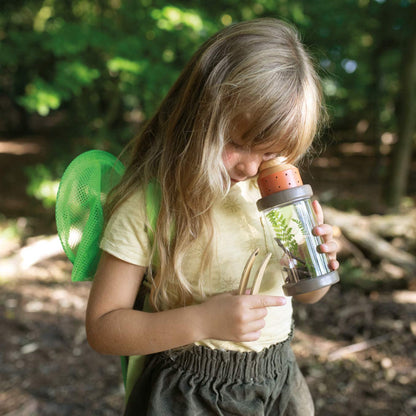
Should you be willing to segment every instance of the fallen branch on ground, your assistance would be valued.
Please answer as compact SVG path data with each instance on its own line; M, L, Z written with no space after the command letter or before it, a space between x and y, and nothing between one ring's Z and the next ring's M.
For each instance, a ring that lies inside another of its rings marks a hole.
M329 354L326 361L333 361L344 358L345 356L366 350L385 342L389 341L393 336L397 335L396 333L390 332L377 337L372 339L349 345L341 348Z
M382 216L362 216L358 214L342 212L330 207L324 207L325 221L330 224L339 227L345 237L356 246L359 247L378 259L387 261L402 268L410 273L416 273L416 257L407 252L396 247L382 237L393 234L386 231L394 229L394 236L399 236L398 231L403 232L403 237L411 238L415 238L416 234L416 224L413 211L408 217L402 216L387 216L385 225Z

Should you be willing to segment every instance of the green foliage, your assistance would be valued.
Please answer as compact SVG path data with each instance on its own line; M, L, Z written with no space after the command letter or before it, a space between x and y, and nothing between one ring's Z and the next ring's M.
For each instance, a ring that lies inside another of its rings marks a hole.
M307 234L307 233L302 222L297 218L292 218L292 222L293 220L297 225L302 234L306 236Z
M9 242L14 241L18 241L22 235L22 231L18 224L18 220L10 220L5 218L4 216L0 215L0 241L2 246L5 247Z
M50 85L40 78L35 78L32 83L27 85L25 90L26 94L23 96L17 98L17 102L31 112L37 111L40 115L44 116L48 115L51 109L58 109L61 103L62 95L59 90Z
M280 240L283 245L291 252L292 256L296 256L298 252L298 245L296 241L295 236L289 222L279 210L270 210L266 215L267 218L272 226L276 238Z
M339 272L343 288L358 288L364 291L368 291L368 292L379 289L383 283L383 279L379 272L374 272L366 271L358 264L352 260L347 259L341 263Z
M0 93L11 105L7 108L51 117L58 111L64 114L65 127L77 128L76 134L93 138L88 147L96 147L94 141L107 141L106 147L118 146L129 139L138 125L154 111L192 54L202 42L219 29L234 22L265 16L279 17L295 24L315 58L323 79L324 90L335 128L354 125L365 119L374 135L381 131L396 131L396 98L400 86L398 82L403 53L403 46L411 31L415 0L294 0L226 0L205 2L201 0L168 2L160 0L110 0L97 2L93 0L77 0L69 2L54 0L3 1L0 11ZM128 130L120 134L120 127Z
M54 206L56 202L56 195L58 190L59 182L58 180L54 180L52 172L45 166L41 164L39 164L32 167L27 168L27 172L29 179L29 184L27 188L27 194L34 197L42 202L45 208L50 208Z

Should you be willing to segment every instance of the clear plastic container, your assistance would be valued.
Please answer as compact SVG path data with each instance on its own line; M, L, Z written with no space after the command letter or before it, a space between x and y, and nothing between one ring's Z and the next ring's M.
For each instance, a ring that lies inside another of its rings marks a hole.
M280 261L283 268L286 273L285 282L283 289L286 295L291 296L299 295L318 290L324 287L329 286L339 281L338 272L330 270L326 254L318 252L317 247L324 242L321 237L313 235L312 230L317 224L316 216L312 207L311 198L313 194L311 185L303 185L297 169L291 165L268 165L261 171L258 178L260 190L263 197L256 204L263 216L264 224L270 228L274 239L282 254Z

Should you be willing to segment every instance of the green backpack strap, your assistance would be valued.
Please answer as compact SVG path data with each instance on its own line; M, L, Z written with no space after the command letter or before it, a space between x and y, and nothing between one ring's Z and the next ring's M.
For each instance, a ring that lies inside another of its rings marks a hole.
M160 209L161 199L161 192L160 185L156 182L152 181L147 186L145 191L146 213L150 226L147 231L151 246L154 242L154 231L156 227L157 220ZM125 391L125 401L127 402L129 396L133 388L143 369L145 360L145 356L137 355L128 357L124 356L120 357ZM151 311L152 309L149 304L148 298L146 295L142 310L147 311ZM157 261L157 258L153 260Z

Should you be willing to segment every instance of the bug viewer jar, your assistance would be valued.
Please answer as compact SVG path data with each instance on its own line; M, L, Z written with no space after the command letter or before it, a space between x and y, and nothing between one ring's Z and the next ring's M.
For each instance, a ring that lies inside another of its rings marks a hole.
M323 243L322 237L312 235L312 230L317 224L316 216L312 207L311 198L313 194L311 186L303 183L298 170L295 166L287 164L281 164L276 160L271 160L263 163L260 167L258 182L262 198L257 201L257 208L261 212L263 223L270 228L275 243L280 247L282 256L280 261L286 274L283 289L287 296L310 294L304 296L314 296L313 292L333 284L339 281L338 273L329 269L327 255L317 252L317 246Z

